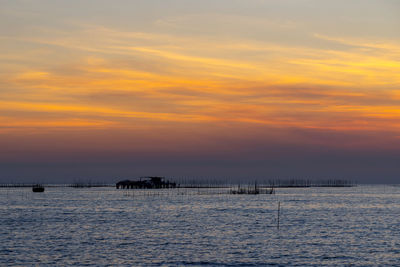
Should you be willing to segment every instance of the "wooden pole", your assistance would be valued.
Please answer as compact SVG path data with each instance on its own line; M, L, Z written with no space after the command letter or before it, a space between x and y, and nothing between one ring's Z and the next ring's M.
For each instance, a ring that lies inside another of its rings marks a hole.
M280 200L278 203L278 207L277 216L278 214L277 221L277 228L279 231L280 223Z

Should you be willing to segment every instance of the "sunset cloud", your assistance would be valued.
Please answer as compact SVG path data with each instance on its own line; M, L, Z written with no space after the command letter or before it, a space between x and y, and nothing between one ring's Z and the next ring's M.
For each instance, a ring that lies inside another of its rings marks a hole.
M355 4L350 4L341 16L338 7L342 2L325 6L317 1L274 1L235 1L229 8L221 3L209 3L209 8L192 8L183 4L184 12L169 8L163 4L156 6L150 3L144 4L142 13L127 4L133 14L119 9L120 16L108 14L105 2L95 7L87 2L79 12L45 1L37 6L16 1L1 3L0 55L0 133L5 141L12 134L26 134L28 129L33 132L76 131L105 131L129 132L138 139L145 138L146 132L136 132L139 126L151 131L161 124L171 148L180 142L172 133L184 127L204 130L217 140L227 128L239 135L252 127L280 133L268 138L257 136L259 144L271 142L289 132L286 142L306 142L292 132L310 131L317 135L324 131L346 135L373 136L397 143L400 132L400 39L392 33L398 26L398 18L388 11L395 7L387 1L371 1L370 18L359 14ZM350 138L347 145L342 141L324 139L323 145L330 147L350 145L354 139ZM377 6L387 13L387 17L374 11ZM52 11L45 17L38 6ZM93 17L92 8L103 15ZM365 21L371 21L372 26L364 25ZM311 2L315 4L312 12L309 6ZM352 15L352 24L347 23Z

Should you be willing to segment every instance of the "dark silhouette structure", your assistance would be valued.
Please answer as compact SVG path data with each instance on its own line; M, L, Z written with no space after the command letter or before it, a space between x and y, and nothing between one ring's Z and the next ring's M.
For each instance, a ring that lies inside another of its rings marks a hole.
M159 177L153 176L155 177L141 177L139 181L124 180L117 183L116 184L116 188L119 189L152 189L171 188L176 188L176 184L175 182L171 182L167 180L166 181L164 177Z
M41 184L37 184L33 186L32 189L33 192L44 192L45 189L44 186L40 185Z

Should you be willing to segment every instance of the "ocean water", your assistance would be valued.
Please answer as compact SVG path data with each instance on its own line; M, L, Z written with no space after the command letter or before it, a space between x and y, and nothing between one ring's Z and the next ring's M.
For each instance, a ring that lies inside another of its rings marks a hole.
M168 190L117 190L113 188L46 188L45 193L33 193L30 188L0 188L0 266L180 266L184 265L197 266L201 265L218 266L333 266L342 265L367 266L400 265L400 187L390 186L358 186L351 188L315 188L277 189L275 195L235 195L223 194L229 190L172 189ZM280 228L277 228L278 201L280 204Z

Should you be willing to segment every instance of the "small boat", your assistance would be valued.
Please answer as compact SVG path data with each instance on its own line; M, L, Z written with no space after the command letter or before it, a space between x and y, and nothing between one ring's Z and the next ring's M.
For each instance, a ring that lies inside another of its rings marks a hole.
M44 192L45 188L41 185L39 184L37 184L33 186L32 189L33 192Z

